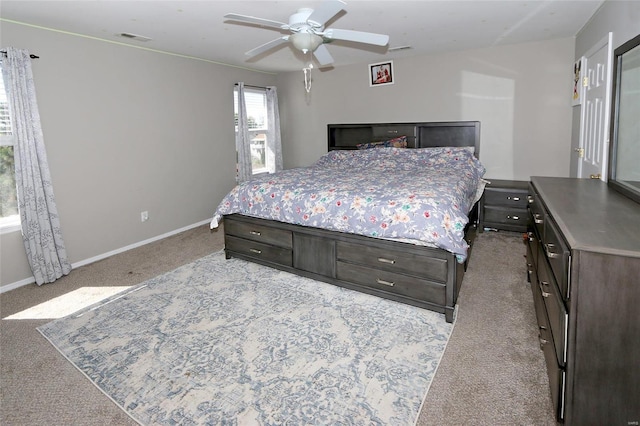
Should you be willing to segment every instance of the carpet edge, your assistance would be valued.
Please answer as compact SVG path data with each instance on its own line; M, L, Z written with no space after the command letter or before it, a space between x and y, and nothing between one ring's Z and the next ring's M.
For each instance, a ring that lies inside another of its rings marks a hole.
M423 410L430 389L440 367L441 363L451 339L457 320L458 310L458 306L456 303L454 310L453 321L451 324L451 328L449 331L449 335L444 348L441 353L437 361L436 367L433 373L428 385L426 389L421 403L413 423L413 426L417 426L418 421Z
M123 407L119 404L93 381L88 375L84 372L70 359L64 354L54 342L38 328L36 329L66 361L70 364L79 372L97 389L104 395L117 407L123 412L130 418L138 424L144 426L139 420L135 418Z

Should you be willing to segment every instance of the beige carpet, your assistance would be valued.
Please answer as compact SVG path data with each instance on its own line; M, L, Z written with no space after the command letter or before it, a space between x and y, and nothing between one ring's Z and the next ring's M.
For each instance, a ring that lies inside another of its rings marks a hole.
M456 326L422 409L417 425L550 425L554 423L543 356L538 346L531 291L526 280L524 246L518 233L482 233L476 241L460 296ZM51 321L40 316L50 308L40 306L29 313L23 311L85 287L132 286L218 250L223 246L222 231L212 232L203 226L77 269L55 283L39 287L32 285L0 294L0 425L131 425L136 424L96 388L66 360L36 331L36 327ZM38 319L4 319L15 314ZM79 296L80 300L94 295L95 289Z

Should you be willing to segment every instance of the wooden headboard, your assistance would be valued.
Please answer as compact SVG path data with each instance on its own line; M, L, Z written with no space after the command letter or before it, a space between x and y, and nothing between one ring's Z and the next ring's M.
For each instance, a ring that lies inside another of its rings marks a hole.
M350 124L328 124L328 150L357 149L357 144L386 140L401 136L407 136L408 148L424 148L446 146L475 146L475 156L479 159L480 139L480 121L458 121L456 122L430 122L408 123L372 123Z

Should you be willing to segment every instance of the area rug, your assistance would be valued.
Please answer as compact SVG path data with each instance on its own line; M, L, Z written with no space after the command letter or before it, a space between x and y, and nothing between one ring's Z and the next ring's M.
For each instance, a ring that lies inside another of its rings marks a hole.
M364 294L237 259L226 260L223 252L216 252L68 316L37 328L66 358L132 418L140 424L196 425L201 424L249 425L414 425L453 327L441 314Z

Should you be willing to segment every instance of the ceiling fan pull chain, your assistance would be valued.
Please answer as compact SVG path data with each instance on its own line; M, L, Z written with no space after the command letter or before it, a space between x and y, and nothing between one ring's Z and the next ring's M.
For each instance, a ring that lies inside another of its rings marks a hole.
M309 67L305 67L304 69L303 67L304 77L304 81L305 89L307 93L310 93L311 87L311 68Z

